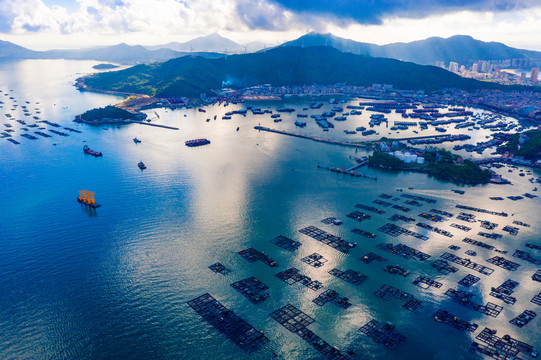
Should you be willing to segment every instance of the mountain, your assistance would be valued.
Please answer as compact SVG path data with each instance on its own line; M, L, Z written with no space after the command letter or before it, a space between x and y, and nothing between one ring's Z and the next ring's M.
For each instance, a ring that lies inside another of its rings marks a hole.
M457 35L449 38L433 37L423 40L406 43L395 43L383 45L370 44L342 38L329 34L321 34L312 32L294 40L285 43L279 46L296 46L300 47L315 46L331 46L341 51L380 57L393 58L423 64L433 64L437 61L443 61L448 62L453 61L464 64L478 60L532 59L541 59L541 52L513 48L497 42L484 42L465 35Z
M39 53L28 49L7 41L0 40L0 58L31 58L35 57Z
M200 52L222 52L226 51L229 53L236 53L244 51L244 47L233 41L223 37L216 33L205 36L199 37L184 43L172 42L167 44L154 46L147 46L147 49L151 50L164 49L171 49L176 51L187 52L199 51Z
M207 93L221 88L223 82L228 82L233 87L244 87L267 83L277 86L345 83L362 86L369 86L375 83L388 83L399 89L434 90L445 88L475 89L482 88L498 88L496 84L466 79L440 68L399 61L394 59L378 58L341 52L331 47L280 47L264 52L230 56L226 58L208 59L200 57L182 57L162 63L135 66L124 70L97 74L84 79L84 83L91 89L138 93L159 97L199 96L203 92Z
M9 42L0 41L0 58L62 59L79 60L88 60L107 61L128 64L157 62L156 61L163 62L177 57L188 56L197 56L214 58L224 55L216 53L186 52L180 52L168 49L149 50L141 46L131 46L124 43L112 46L83 49L61 50L33 51Z

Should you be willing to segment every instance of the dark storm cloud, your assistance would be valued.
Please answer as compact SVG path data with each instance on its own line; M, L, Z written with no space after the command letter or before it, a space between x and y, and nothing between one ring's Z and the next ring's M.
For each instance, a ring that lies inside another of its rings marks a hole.
M424 18L433 15L463 10L480 11L493 11L500 12L527 8L541 5L539 0L268 0L270 5L275 4L277 9L272 14L258 12L258 7L250 6L250 2L241 2L237 9L247 25L253 28L275 29L281 25L286 25L281 21L275 22L281 17L277 15L278 9L292 11L301 22L310 22L310 15L326 18L336 23L342 23L381 24L386 17ZM303 21L303 16L308 16L307 21Z

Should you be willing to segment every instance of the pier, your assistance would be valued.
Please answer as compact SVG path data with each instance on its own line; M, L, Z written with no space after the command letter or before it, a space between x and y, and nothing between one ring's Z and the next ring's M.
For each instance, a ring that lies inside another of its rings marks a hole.
M255 126L254 129L261 131L265 131L269 132L301 138L312 140L318 142L349 147L368 149L368 146L364 144L357 144L348 142L326 139L313 136L305 135L278 130L265 127L261 126Z

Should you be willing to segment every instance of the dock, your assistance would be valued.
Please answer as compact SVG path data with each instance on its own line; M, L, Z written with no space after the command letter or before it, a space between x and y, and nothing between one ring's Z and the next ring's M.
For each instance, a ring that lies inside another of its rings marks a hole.
M294 137L308 139L313 141L325 143L329 144L357 148L366 149L369 147L364 144L358 144L347 142L328 139L321 138L313 136L305 135L273 129L261 126L255 126L254 129L261 131L265 131L279 134L286 135Z

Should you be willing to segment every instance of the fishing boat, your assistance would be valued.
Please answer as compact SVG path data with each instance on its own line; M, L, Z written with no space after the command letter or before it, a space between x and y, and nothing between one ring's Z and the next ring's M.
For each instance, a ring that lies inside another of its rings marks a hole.
M135 138L133 139L134 143L139 143L142 141L136 138Z
M138 166L141 170L146 169L146 166L142 161L138 163Z

